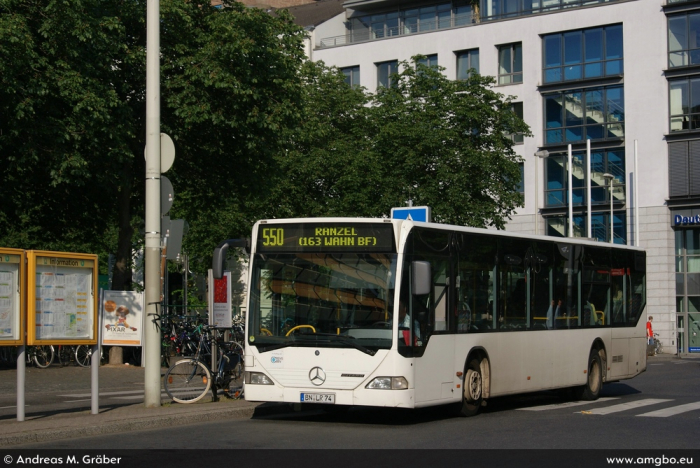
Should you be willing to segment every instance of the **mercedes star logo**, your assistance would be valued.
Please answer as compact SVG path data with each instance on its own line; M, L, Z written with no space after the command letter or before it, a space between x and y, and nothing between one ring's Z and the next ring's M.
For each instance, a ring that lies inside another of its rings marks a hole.
M309 374L309 378L312 384L316 386L320 386L324 383L326 379L326 375L322 368L319 367L315 367L310 370Z

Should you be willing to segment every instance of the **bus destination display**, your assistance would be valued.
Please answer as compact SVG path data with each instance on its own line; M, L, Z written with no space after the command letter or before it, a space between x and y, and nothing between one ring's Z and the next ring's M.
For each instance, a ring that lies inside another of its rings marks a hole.
M301 224L261 224L258 229L257 252L309 252L332 251L374 252L395 252L393 229L393 225L388 223L378 223L374 224L362 223L305 223Z

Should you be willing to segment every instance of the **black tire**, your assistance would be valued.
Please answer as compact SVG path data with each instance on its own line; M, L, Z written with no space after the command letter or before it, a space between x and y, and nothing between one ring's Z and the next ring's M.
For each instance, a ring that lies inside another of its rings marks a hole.
M211 375L206 366L202 363L193 359L187 359L176 362L167 372L164 377L164 388L169 397L174 401L180 403L193 403L198 401L204 397L211 388Z
M462 400L458 407L458 415L466 417L475 416L479 412L483 402L483 377L481 369L481 362L477 359L472 359L468 364L463 381Z
M39 346L34 347L33 354L33 361L37 367L42 368L47 368L53 363L54 359L54 351L53 347L49 345Z
M601 358L597 349L592 349L589 355L588 362L587 380L585 384L574 389L575 398L579 400L590 401L596 400L599 398L603 382L603 370Z

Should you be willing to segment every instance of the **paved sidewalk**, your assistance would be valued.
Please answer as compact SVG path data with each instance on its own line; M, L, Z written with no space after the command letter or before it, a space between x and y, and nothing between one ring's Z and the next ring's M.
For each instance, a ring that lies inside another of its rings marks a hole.
M52 366L48 369L27 368L25 392L25 420L21 422L7 414L0 418L0 447L8 448L18 445L70 438L90 436L197 423L216 420L252 417L259 404L240 400L230 400L222 396L218 402L211 402L211 397L194 404L178 404L164 399L161 408L146 408L143 402L133 403L107 403L107 398L100 396L100 414L91 414L90 401L86 401L81 408L62 409L58 397L66 393L90 394L90 370L73 366L65 367ZM100 366L99 385L101 393L113 393L129 388L133 394L135 388L142 390L144 369L131 366L107 366ZM16 400L16 369L0 369L0 392L6 405L10 399ZM31 404L41 398L46 399L54 397L57 404Z

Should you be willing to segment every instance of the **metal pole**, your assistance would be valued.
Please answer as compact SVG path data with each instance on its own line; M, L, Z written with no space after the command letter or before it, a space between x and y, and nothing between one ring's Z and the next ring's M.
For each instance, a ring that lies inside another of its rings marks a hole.
M572 146L570 143L568 146L568 204L569 226L569 237L573 237L573 219L572 180L572 168L573 170L572 161Z
M184 278L183 291L183 295L184 315L188 315L188 284L187 286L188 278L188 267L189 269L188 255L183 253L184 269Z
M610 173L604 173L603 178L610 181L609 194L610 192L610 220L609 224L610 234L610 243L614 243L613 224L613 201L614 179L614 175Z
M159 0L147 0L147 57L146 86L146 185L145 222L146 226L145 241L145 281L146 323L144 329L145 349L144 403L146 407L159 407L161 403L160 355L161 337L157 316L159 312L158 307L161 296L160 269L160 245L161 239L160 226L161 222L160 189L161 162L160 150L160 36Z
M634 142L634 210L635 210L634 214L635 226L634 235L635 245L640 247L640 239L639 216L639 210L638 179L638 156L637 139Z
M92 346L91 365L91 414L99 414L99 377L100 355L100 349L99 336L98 338L98 343Z
M592 238L592 232L591 197L591 150L590 146L591 140L587 139L586 141L587 145L587 149L586 153L587 163L586 175L587 179L587 237Z
M613 220L613 206L614 182L614 178L613 176L610 180L610 243L613 244L614 242L614 236L613 229L614 225Z
M17 407L17 421L21 422L25 420L25 399L26 365L26 345L19 345L17 352L17 372L16 377L17 393L16 397Z

